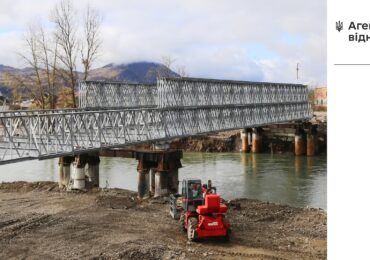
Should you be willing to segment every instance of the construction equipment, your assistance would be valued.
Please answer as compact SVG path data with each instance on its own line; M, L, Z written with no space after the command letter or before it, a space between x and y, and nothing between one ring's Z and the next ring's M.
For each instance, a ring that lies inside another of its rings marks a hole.
M202 238L213 237L221 237L229 241L230 225L225 218L225 214L227 210L227 206L221 203L220 195L216 194L216 188L212 186L211 182L209 180L207 185L202 185L200 179L187 179L182 181L182 194L170 195L170 213L173 218L180 219L180 226L182 230L187 232L188 240L195 241Z

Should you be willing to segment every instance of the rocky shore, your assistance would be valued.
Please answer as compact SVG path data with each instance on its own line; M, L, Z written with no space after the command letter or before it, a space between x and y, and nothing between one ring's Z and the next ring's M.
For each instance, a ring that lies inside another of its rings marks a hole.
M229 210L227 216L232 226L232 233L230 243L213 239L192 243L188 242L185 234L178 230L179 223L170 217L166 198L148 199L140 201L136 198L136 193L119 189L97 189L86 192L66 192L59 189L56 182L15 182L0 184L0 259L201 259L326 259L327 215L323 209L298 208L247 199L238 199L229 202Z

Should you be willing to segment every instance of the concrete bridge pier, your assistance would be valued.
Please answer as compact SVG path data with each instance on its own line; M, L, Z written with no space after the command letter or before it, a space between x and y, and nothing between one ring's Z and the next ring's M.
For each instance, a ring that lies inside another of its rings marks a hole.
M171 177L169 179L169 185L170 193L178 193L179 179L179 173L178 169L175 169L171 170L169 175L167 176Z
M249 149L251 149L252 143L252 130L253 132L252 128L248 128L247 136L248 140Z
M97 154L91 155L89 154L87 161L88 167L86 173L87 179L88 177L89 186L94 187L99 187L99 169L100 159L98 155Z
M72 185L71 189L76 189L80 190L85 189L86 182L85 181L85 171L84 167L80 167L75 161L72 165Z
M64 168L63 161L63 157L59 157L58 166L59 172L58 170L59 176L59 187L60 189L63 188L65 180L64 179L64 171L63 166Z
M302 127L300 126L299 125L296 129L295 136L295 154L296 156L300 156L304 154L304 131Z
M182 150L145 150L143 151L135 151L134 156L138 161L138 197L142 198L148 194L152 194L156 197L161 196L168 195L168 193L178 193L178 169L182 167L180 161L182 157Z
M140 169L142 170L138 171L138 197L141 198L149 197L150 195L150 191L149 193L150 188L149 181L149 169Z
M59 167L59 188L67 188L68 185L70 181L70 176L71 164L74 160L74 157L70 156L66 156L62 157L59 157L59 163L58 161Z
M151 168L149 172L150 186L149 191L151 196L154 196L155 192L155 176L156 170L155 168Z
M88 158L88 154L81 154L74 157L76 158L72 164L72 185L71 189L83 190L86 186L85 166Z
M307 149L306 154L307 152L307 156L314 156L315 154L316 149L317 135L317 126L310 125L310 126L307 133Z
M138 198L140 199L150 196L150 180L149 176L150 170L150 162L146 161L145 158L143 158L139 160L137 168L138 174Z
M245 153L249 152L249 145L252 141L251 140L251 135L252 129L248 128L247 128L240 130L241 141L242 143L241 148L241 152Z
M253 128L252 137L252 153L259 153L260 151L262 135L262 128L258 127L259 128Z
M167 172L161 171L157 171L155 174L155 188L154 197L168 195L168 181Z
M155 174L155 188L154 197L163 196L167 195L170 193L178 193L179 180L178 177L178 169L172 169L174 170L164 171L157 171Z
M246 153L248 152L248 134L247 129L243 129L240 131L241 143L242 143L241 146L241 152Z

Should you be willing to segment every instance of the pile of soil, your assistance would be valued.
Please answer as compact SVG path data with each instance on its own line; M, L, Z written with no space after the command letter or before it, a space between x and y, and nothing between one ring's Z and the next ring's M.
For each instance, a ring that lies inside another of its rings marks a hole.
M98 189L82 192L67 192L59 189L57 184L52 182L37 182L33 183L15 182L0 184L0 259L16 258L55 259L200 259L326 259L326 213L323 209L299 208L246 199L239 199L228 202L229 208L227 215L232 227L231 241L227 242L217 239L209 239L198 242L188 242L185 234L179 231L179 222L170 217L166 198L138 200L134 192L118 189Z
M202 135L182 138L176 139L171 142L171 148L177 149L181 149L188 152L239 152L241 148L240 131L238 130L231 130L233 131L228 131L216 133L208 135Z

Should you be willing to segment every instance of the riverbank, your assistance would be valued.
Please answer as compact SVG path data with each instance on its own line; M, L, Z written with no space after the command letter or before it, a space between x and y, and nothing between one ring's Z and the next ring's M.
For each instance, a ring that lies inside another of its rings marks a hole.
M228 131L205 135L202 135L177 139L171 142L171 148L181 149L188 152L240 152L242 148L242 144L240 134L240 130L234 130L232 131ZM270 125L262 128L261 134L260 153L283 154L294 154L295 148L294 144L295 142L295 134L296 130L293 126L275 125ZM316 126L315 155L325 155L327 151L327 134L326 113L319 114L316 112L315 117L310 122ZM304 143L306 142L306 135L303 135Z
M222 132L216 134L196 136L177 139L171 142L171 148L181 149L187 152L240 152L242 148L240 134L240 130L236 130L232 131ZM294 155L294 137L295 129L282 129L267 127L263 129L262 136L262 140L260 148L260 153L281 154L290 154ZM327 150L327 146L326 127L321 126L318 131L317 142L316 155L325 155Z
M32 257L36 259L165 259L238 259L242 258L253 259L326 259L326 212L320 209L298 208L246 199L235 200L230 206L228 217L232 227L231 241L227 243L215 240L209 240L196 243L188 243L185 235L179 231L178 223L169 216L165 199L150 199L139 202L136 198L136 193L120 189L94 190L87 192L70 192L60 191L57 184L53 182L15 182L0 184L0 241L2 248L0 255L1 259ZM235 201L240 207L234 207Z

